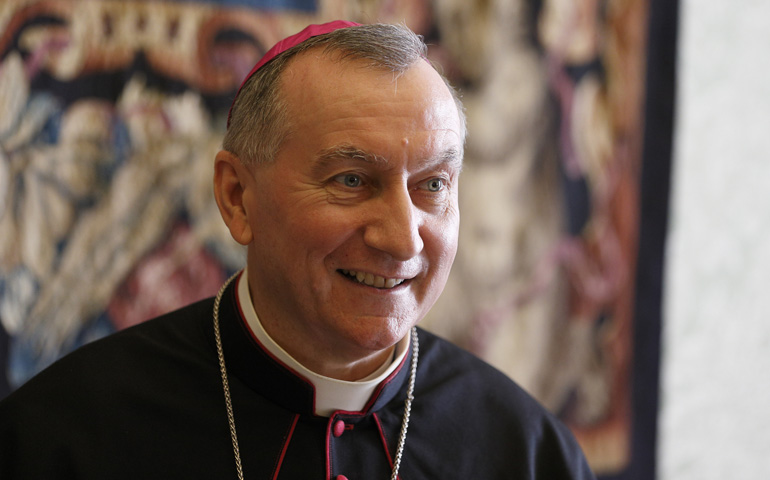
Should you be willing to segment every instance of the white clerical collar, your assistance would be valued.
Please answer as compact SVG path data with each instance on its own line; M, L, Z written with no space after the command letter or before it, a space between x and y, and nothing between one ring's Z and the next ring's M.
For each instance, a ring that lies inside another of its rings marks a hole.
M393 356L385 362L374 372L365 378L357 381L344 381L320 375L308 369L296 360L271 338L263 328L254 308L249 290L246 268L238 279L237 298L247 324L253 334L266 350L281 361L288 367L298 373L313 385L315 389L315 411L316 415L328 417L335 411L343 411L356 412L363 410L375 389L401 364L408 351L409 341L408 335L397 343Z

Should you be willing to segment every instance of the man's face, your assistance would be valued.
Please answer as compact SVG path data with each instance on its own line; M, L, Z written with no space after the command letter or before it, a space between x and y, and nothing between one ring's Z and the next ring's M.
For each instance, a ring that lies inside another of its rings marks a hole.
M397 79L389 72L364 68L361 63L332 61L326 54L313 50L297 56L284 73L281 88L287 102L291 133L272 163L255 166L244 194L244 205L254 238L249 247L249 279L254 306L267 331L292 353L290 344L314 346L300 355L334 356L352 360L374 355L398 341L427 313L443 289L456 252L459 220L457 189L463 147L458 112L450 92L433 69L422 60Z

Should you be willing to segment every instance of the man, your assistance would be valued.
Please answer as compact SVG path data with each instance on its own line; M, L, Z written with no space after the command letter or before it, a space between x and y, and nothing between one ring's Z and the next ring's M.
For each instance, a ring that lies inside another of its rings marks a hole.
M244 83L232 107L224 148L215 159L214 192L222 215L234 239L248 247L247 267L212 298L88 345L46 370L0 404L0 478L74 478L433 479L589 479L593 477L568 430L502 374L452 345L414 327L433 305L445 284L456 251L459 219L457 190L465 135L464 117L455 93L425 59L425 44L405 27L334 22L309 28L281 42L260 61Z

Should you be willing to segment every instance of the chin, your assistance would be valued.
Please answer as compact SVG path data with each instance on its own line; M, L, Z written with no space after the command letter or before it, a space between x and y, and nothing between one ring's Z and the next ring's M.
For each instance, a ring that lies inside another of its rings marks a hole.
M366 351L373 352L381 351L391 347L397 343L403 338L409 334L412 326L417 321L406 321L399 319L386 319L378 318L374 323L371 319L363 320L358 319L358 328L351 332L351 339L361 348ZM369 324L367 329L365 324Z

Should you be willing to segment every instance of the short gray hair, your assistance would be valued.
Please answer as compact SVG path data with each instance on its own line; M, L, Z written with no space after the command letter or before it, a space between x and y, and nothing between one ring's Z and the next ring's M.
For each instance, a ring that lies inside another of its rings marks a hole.
M280 92L280 79L289 62L298 54L316 47L323 47L325 52L338 52L341 60L368 60L370 67L388 69L398 75L403 74L418 61L426 58L427 48L421 37L402 25L373 24L344 28L310 38L278 55L263 66L243 85L234 102L230 116L230 124L223 140L223 148L235 154L246 164L272 161L281 145L290 132L290 121L285 100ZM465 114L459 94L441 75L455 100L460 118L463 141L466 134Z

